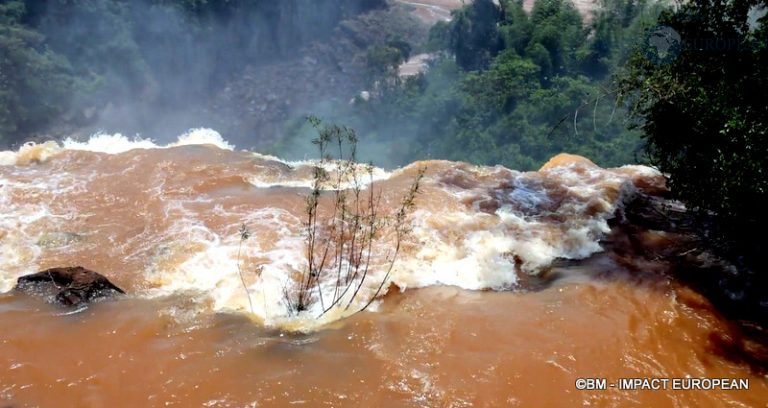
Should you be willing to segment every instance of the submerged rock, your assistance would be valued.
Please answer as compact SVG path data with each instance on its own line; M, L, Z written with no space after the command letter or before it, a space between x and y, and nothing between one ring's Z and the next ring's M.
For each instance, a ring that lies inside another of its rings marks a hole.
M51 303L56 303L66 307L79 306L97 299L111 297L125 292L100 274L82 267L68 267L64 268L53 268L37 273L20 277L14 289L21 292L41 296Z
M85 237L81 234L70 232L46 232L41 235L37 241L37 245L44 248L58 248L63 247L82 241Z

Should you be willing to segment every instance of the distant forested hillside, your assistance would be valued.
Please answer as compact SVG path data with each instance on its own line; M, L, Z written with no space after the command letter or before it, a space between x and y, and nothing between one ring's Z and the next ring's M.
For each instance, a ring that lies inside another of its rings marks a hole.
M385 6L385 0L241 0L219 1L193 0L0 0L0 143L8 144L47 130L52 121L64 118L63 122L73 126L89 123L105 106L134 105L151 112L178 111L208 97L211 90L220 88L246 65L261 64L295 55L304 43L329 38L340 20L363 11ZM146 116L161 121L163 117Z
M398 77L397 65L409 55L395 44L370 49L371 69L376 71L369 83L371 98L328 108L325 112L315 112L338 122L351 124L362 133L364 156L377 163L400 165L417 159L432 158L462 160L482 164L499 164L518 169L535 169L555 154L565 151L584 155L602 165L619 165L636 162L642 154L639 134L626 128L626 107L618 102L619 93L610 76L619 70L631 50L612 46L617 39L642 35L642 25L654 23L635 18L626 12L627 6L645 3L641 1L606 1L587 24L569 0L539 0L529 15L523 10L522 1L504 0L497 4L490 0L477 0L454 13L452 21L436 25L431 31L429 42L422 48L432 54L431 66L425 74L404 78ZM301 155L307 127L296 121L292 126L295 137L276 147L277 153Z

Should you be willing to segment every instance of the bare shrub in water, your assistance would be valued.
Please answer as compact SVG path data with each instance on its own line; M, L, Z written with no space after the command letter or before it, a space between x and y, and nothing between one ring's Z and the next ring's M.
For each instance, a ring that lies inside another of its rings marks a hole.
M243 274L240 263L241 263L241 252L243 243L250 238L250 232L245 224L243 224L239 230L240 237L240 241L238 246L237 259L237 269L240 280L248 299L250 311L253 315L254 309L252 299Z
M384 214L380 211L381 191L375 192L372 165L362 165L356 162L357 137L354 129L333 125L325 125L317 117L310 117L309 121L319 135L313 142L319 150L320 162L314 167L312 188L306 199L306 267L296 275L296 283L293 288L284 287L284 299L292 313L306 312L319 303L321 311L319 317L335 308L350 309L357 299L362 306L356 312L364 310L374 301L387 283L404 238L411 231L406 222L407 215L416 207L414 203L425 169L420 169L408 192L404 195L397 212ZM376 267L382 267L387 271L378 277L377 288L373 294L367 292L364 299L361 290L371 278L372 257L381 238L394 235L392 247L387 250L384 264ZM330 202L331 206L328 215L320 215L320 203L325 196ZM368 177L368 189L363 188L364 177Z

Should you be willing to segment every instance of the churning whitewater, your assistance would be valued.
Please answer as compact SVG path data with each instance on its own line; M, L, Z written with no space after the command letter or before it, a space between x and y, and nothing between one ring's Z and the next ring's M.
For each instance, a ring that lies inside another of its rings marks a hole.
M130 139L120 135L96 134L86 142L67 141L25 145L15 152L0 152L0 252L0 291L10 290L19 276L57 266L80 265L101 272L130 293L143 297L187 296L216 311L251 313L268 325L307 330L344 317L358 309L341 307L324 315L318 304L300 314L293 313L285 297L297 284L297 277L307 268L306 201L316 161L290 162L252 152L237 151L214 130L196 129L180 136L177 142L161 147L150 140ZM364 188L381 194L382 212L394 212L421 168L427 169L408 224L413 228L404 240L388 281L379 296L390 290L451 284L466 289L515 289L522 285L520 278L541 274L557 259L583 259L601 250L600 239L609 232L608 221L634 192L663 189L663 176L655 170L637 165L605 170L578 156L558 155L537 172L520 172L500 167L485 167L446 161L419 162L391 172L376 167ZM386 274L391 241L385 238L372 251L370 277L363 286L361 300L375 295ZM253 236L244 242L239 231L244 224ZM332 282L321 282L319 290L332 291Z

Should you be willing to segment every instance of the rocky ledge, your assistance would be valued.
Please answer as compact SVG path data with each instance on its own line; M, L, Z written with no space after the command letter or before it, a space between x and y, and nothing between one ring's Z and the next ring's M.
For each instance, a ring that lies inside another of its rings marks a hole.
M65 267L63 268L54 268L18 278L17 283L14 289L19 292L42 297L48 302L67 307L74 307L81 306L98 299L113 297L119 294L126 293L101 274L82 267Z

